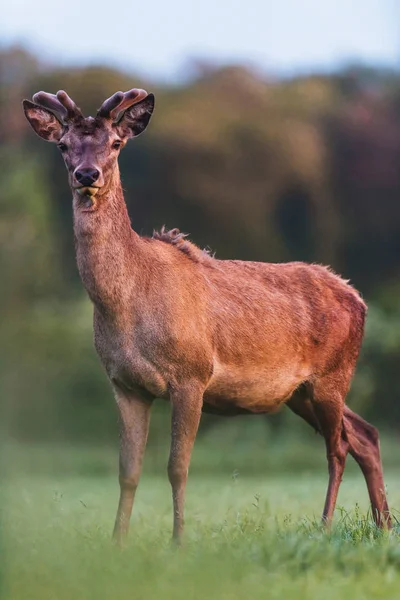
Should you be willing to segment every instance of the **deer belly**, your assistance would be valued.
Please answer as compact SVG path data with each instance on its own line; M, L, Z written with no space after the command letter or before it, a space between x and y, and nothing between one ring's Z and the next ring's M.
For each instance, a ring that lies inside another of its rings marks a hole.
M214 371L212 378L204 394L204 403L209 406L211 412L227 413L231 412L242 413L258 413L273 412L278 409L280 405L289 399L295 390L306 378L306 371L300 368L289 372L284 370L280 371L266 368L261 370L259 369L249 370L249 368L230 367L219 365Z

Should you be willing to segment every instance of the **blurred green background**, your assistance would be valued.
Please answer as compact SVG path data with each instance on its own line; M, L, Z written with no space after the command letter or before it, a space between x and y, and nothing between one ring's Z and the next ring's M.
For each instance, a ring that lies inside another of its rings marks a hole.
M102 101L117 90L143 87L156 93L156 111L147 133L125 149L121 156L121 173L134 229L147 236L164 224L188 232L197 245L210 247L217 257L269 261L305 260L328 264L360 289L369 306L366 338L348 404L383 430L385 461L398 466L400 423L400 76L397 69L361 66L336 68L333 72L270 78L253 69L239 65L214 66L210 63L198 64L191 77L170 86L111 66L56 66L20 46L7 46L0 50L1 91L0 270L1 291L0 392L3 411L2 436L12 447L14 460L29 471L46 462L45 455L67 473L114 469L117 443L117 417L110 388L92 346L92 309L79 280L75 266L70 193L64 166L56 148L35 138L24 117L20 101L39 90L66 89L86 113L93 113ZM322 442L286 409L276 416L226 420L209 417L203 419L195 459L198 470L211 468L255 472L269 468L298 468L324 464ZM169 408L160 401L154 410L147 465L156 469L165 464L169 432ZM74 447L64 462L57 454L63 447ZM31 450L18 452L29 444Z

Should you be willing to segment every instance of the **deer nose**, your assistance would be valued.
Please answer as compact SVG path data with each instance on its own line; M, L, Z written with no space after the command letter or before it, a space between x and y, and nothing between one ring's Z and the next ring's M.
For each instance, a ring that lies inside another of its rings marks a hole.
M78 170L76 170L74 174L77 181L83 186L91 186L95 182L96 182L99 177L100 173L97 169L93 168L81 168Z

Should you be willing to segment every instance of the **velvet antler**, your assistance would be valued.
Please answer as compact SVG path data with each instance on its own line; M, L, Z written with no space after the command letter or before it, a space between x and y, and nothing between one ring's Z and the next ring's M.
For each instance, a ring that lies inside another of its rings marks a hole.
M59 90L56 95L40 91L33 96L33 102L50 110L63 124L70 120L83 116L80 110L70 97L69 97L65 91Z
M109 118L116 122L118 121L124 111L128 108L147 97L147 92L142 89L138 89L134 88L127 92L117 92L107 99L98 110L97 115L104 118Z

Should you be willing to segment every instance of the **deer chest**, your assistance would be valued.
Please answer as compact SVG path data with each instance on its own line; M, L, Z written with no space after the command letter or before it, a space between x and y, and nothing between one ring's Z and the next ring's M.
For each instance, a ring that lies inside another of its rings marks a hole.
M111 381L124 389L135 391L139 389L148 394L155 397L162 397L167 394L168 382L161 373L156 356L150 357L143 343L132 333L128 335L120 331L115 327L105 327L100 325L99 321L95 319L94 341L96 350L105 369Z

